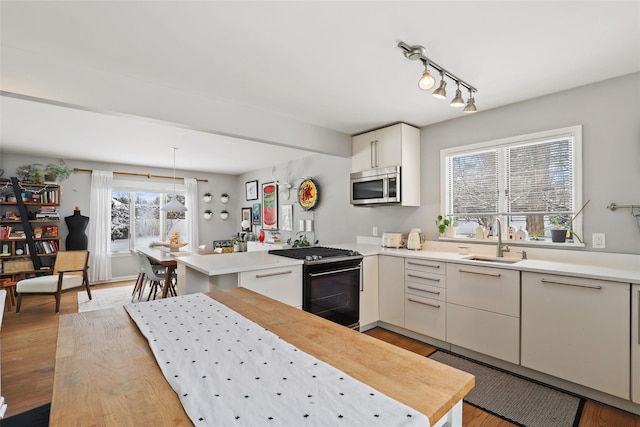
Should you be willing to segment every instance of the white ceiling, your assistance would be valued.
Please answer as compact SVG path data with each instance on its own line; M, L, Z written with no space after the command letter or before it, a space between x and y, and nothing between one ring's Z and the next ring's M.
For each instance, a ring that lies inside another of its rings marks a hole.
M1 2L1 48L52 58L79 66L136 79L142 83L267 112L292 120L352 134L402 120L419 127L464 116L459 110L447 106L455 87L451 81L448 86L449 100L440 101L419 90L416 84L422 69L421 63L405 59L397 45L398 41L425 46L429 57L478 89L475 99L480 111L640 71L640 1L530 1L294 2L189 2L185 1L163 2ZM46 104L13 97L2 96L0 147L3 151L38 153L66 159L79 159L169 167L166 151L181 141L177 159L179 169L238 174L304 156L308 151L193 130L178 121L171 123L85 109L69 108L55 104L65 97L53 87L29 88L29 68L17 75L1 75L3 90L15 93L28 86L30 96L54 101ZM114 86L107 89L116 93L122 88ZM124 161L122 152L130 153Z

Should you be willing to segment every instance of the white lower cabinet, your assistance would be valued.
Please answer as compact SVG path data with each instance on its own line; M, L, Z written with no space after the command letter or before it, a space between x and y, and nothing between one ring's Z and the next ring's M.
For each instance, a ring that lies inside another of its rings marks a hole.
M425 260L405 259L405 328L419 333L428 336L444 341L446 336L446 267L444 263Z
M605 281L547 274L522 272L522 322L521 326L522 342L521 365L625 399L630 399L630 333L630 285ZM636 380L636 392L640 381Z
M362 264L362 270L360 290L360 324L361 330L368 325L375 324L379 319L379 313L378 270L379 266L377 254L374 256L364 256Z
M381 321L400 327L404 327L404 304L405 300L404 289L404 258L391 256L379 255L378 260L379 302L379 316Z
M520 318L520 272L515 270L457 264L449 263L446 270L447 286L446 329L446 340L452 344L516 364L520 362L520 332L519 328Z
M238 285L297 308L302 308L302 265L291 266L240 272L238 276Z
M640 404L640 284L633 284L631 290L632 309L631 324L632 329L631 342L631 382L632 386L631 393L631 397L633 402Z

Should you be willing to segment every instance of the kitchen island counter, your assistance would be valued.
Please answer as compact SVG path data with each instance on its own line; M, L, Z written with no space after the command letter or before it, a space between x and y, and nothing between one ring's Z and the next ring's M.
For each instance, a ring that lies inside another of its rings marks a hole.
M144 337L123 307L66 315L60 319L56 357L50 426L80 425L89 422L99 425L192 425L175 393L164 378ZM245 289L240 288L221 291L212 291L209 296L274 333L287 342L396 400L415 409L428 417L432 426L447 421L454 426L462 426L462 398L474 387L474 376L354 331Z

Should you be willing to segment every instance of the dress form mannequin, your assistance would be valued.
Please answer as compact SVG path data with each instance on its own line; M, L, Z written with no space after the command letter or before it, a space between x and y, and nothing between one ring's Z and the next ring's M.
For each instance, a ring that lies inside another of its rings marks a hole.
M89 221L89 217L81 215L80 208L76 205L73 215L64 218L69 231L66 241L66 250L86 250L88 246L88 239L85 233L85 230Z

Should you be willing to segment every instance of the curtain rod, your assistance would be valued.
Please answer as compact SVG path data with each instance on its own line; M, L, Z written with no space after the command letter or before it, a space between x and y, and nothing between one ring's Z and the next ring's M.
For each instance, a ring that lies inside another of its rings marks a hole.
M147 174L127 172L115 172L114 170L113 175L119 175L138 176L150 178L177 179L183 180L186 178L181 177L177 177L162 175ZM92 169L74 168L74 172L85 172L92 173L93 171ZM196 182L208 182L208 179L200 179L196 178Z

